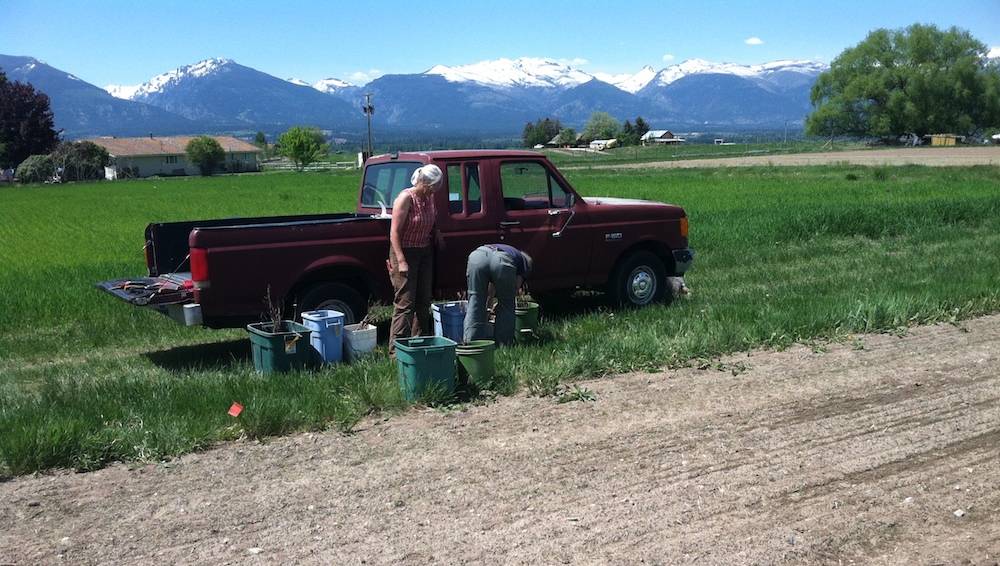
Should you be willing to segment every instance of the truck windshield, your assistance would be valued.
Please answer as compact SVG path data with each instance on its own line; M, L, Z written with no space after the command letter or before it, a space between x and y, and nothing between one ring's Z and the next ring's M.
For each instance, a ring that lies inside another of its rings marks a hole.
M371 165L366 167L361 196L361 206L375 208L382 206L389 209L400 191L411 186L410 179L413 173L423 163L417 162L393 162Z

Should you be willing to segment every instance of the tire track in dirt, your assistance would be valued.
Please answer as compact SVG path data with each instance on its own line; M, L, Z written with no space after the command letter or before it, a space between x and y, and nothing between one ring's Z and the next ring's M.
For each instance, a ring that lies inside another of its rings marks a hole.
M967 332L949 325L913 329L908 336L866 335L864 351L833 344L825 354L798 347L782 352L754 352L722 360L750 365L743 374L690 369L585 382L597 394L597 402L557 405L550 399L519 397L459 412L413 411L385 422L373 419L354 435L302 434L265 443L237 442L172 462L130 470L123 465L87 474L58 474L15 479L0 486L0 563L294 562L299 563L648 563L959 562L993 563L1000 554L1000 525L993 519L1000 505L1000 315L963 322Z

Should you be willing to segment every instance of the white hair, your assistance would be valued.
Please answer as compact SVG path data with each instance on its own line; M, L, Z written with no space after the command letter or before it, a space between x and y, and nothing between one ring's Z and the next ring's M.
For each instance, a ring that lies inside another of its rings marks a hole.
M415 186L420 181L431 186L436 185L441 181L443 174L441 170L437 165L432 164L428 164L416 169L411 176L411 184Z

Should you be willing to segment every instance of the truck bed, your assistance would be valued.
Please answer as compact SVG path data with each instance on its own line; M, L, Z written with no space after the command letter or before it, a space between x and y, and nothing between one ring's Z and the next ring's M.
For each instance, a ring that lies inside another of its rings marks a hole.
M153 277L164 274L191 271L188 259L190 233L194 228L205 229L244 228L285 226L297 224L307 225L313 224L337 223L370 218L370 216L356 213L325 214L216 219L149 224L145 231L148 270L149 276Z

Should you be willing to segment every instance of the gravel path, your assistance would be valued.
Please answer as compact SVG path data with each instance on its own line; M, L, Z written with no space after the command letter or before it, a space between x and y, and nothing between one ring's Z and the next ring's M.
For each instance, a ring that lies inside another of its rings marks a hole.
M823 165L845 163L870 166L915 164L933 166L1000 165L1000 144L994 146L942 148L907 148L862 150L792 154L758 155L754 156L698 159L615 165L595 165L587 167L596 169L605 168L621 169L642 168L693 168L725 166L730 167L775 165L780 166L788 166Z
M596 394L596 401L558 404L551 398L514 397L456 412L427 410L366 422L356 434L301 434L264 443L238 442L162 464L133 469L120 465L89 474L59 473L0 483L0 564L298 563L339 564L519 563L536 564L747 564L752 563L997 564L1000 549L1000 314L961 324L915 328L907 336L867 335L818 353L806 348L732 356L716 367L624 376L581 383Z

